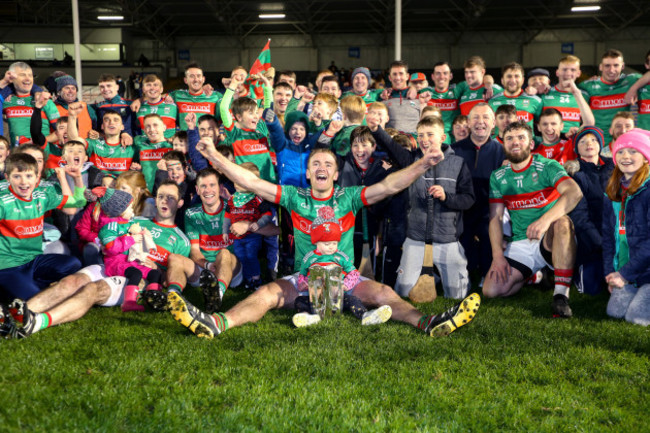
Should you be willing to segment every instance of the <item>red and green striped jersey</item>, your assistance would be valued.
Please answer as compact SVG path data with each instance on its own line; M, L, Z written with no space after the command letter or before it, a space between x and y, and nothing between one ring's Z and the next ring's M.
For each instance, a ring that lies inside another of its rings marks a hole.
M149 230L157 247L156 251L149 251L149 258L165 271L168 265L168 259L170 254L178 254L189 258L190 250L190 242L186 235L175 225L168 225L157 222L155 218L151 220L144 218L135 218L132 222L140 224L141 228Z
M276 184L276 176L269 151L268 130L264 121L259 121L255 130L239 128L232 124L230 128L226 128L226 139L224 143L232 147L236 163L251 162L257 166L260 172L260 178Z
M62 158L62 148L58 143L50 143L46 142L43 146L45 165L45 178L49 178L54 173L54 169L60 166L60 162Z
M511 164L507 164L492 172L490 179L490 203L502 203L508 209L512 223L512 241L526 239L526 230L530 224L537 220L553 206L560 197L556 187L560 183L569 178L566 172L557 161L544 158L538 154L534 154L526 167L517 171L512 168Z
M439 92L433 87L426 88L421 91L429 91L432 96L431 100L426 104L428 105L436 107L440 109L442 114L442 119L444 123L446 138L445 143L451 143L452 135L452 128L453 120L460 114L459 101L461 90L461 86L453 86L444 91Z
M62 209L68 198L56 192L54 188L37 187L33 192L31 200L26 200L19 197L14 193L10 186L0 189L0 269L5 269L20 266L31 261L37 256L43 253L43 241L42 237L44 216L47 211L57 208Z
M135 154L135 150L134 146L122 147L120 143L114 144L108 144L103 140L87 139L88 146L87 153L90 162L103 172L116 176L129 170Z
M526 94L522 88L516 96L508 96L503 92L495 95L489 102L489 104L495 112L499 106L507 104L512 105L516 107L518 119L525 121L532 129L534 119L540 116L542 109L542 102L539 97Z
M628 75L622 74L618 81L611 83L606 81L601 78L582 82L577 86L586 92L589 96L588 102L595 118L596 126L603 130L606 144L612 140L609 130L613 119L616 113L620 111L629 111L630 106L624 102L624 96L628 89L642 76L636 73Z
M277 186L275 202L290 211L294 229L295 249L295 270L299 271L303 258L316 247L311 242L310 230L312 222L317 216L318 210L326 205L333 208L342 232L339 250L349 256L354 264L354 248L353 241L355 222L355 214L361 209L368 204L365 198L365 186L356 186L342 188L336 184L328 198L318 199L312 196L311 189L301 188L287 185Z
M457 84L457 91L460 95L459 100L459 106L461 114L467 116L472 108L477 104L481 102L485 102L485 87L482 83L479 87L471 88L465 81ZM492 86L494 95L495 95L503 91L502 87L496 84Z
M166 104L162 98L159 102L155 103L143 102L137 113L137 118L140 129L144 132L144 117L150 114L156 114L161 117L166 127L164 134L165 138L171 138L176 131L177 108L175 104Z
M191 113L196 113L197 119L197 123L202 115L209 114L214 116L219 120L219 105L223 95L215 90L209 97L202 91L197 94L193 94L184 88L183 90L174 90L169 94L173 99L177 106L178 126L182 131L188 129L185 119L186 114Z
M640 88L637 93L638 97L638 108L637 127L647 130L650 130L650 84Z
M3 114L8 126L8 136L13 146L18 146L21 137L31 138L30 127L31 118L33 113L33 99L30 94L24 95L17 95L15 94L3 102ZM58 110L52 101L49 99L41 111L41 115L43 120L42 132L45 137L50 134L50 125L53 129L56 121L60 116Z
M217 211L213 214L208 213L200 203L187 209L185 215L185 230L192 245L198 245L201 252L208 261L213 262L220 251L225 248L233 252L233 241L230 237L227 242L223 237L223 232L225 209L225 205L223 201Z
M542 143L538 144L533 151L534 154L538 154L548 159L552 159L558 162L562 165L569 160L577 159L573 145L573 140L567 139L569 140L559 140L558 142L550 144Z
M569 91L562 91L555 86L546 94L541 96L543 106L543 110L549 108L557 109L562 115L564 126L561 132L566 134L570 129L572 127L579 127L581 123L581 115L579 107L574 95ZM582 91L586 101L589 97L586 92Z
M172 144L166 141L155 143L151 143L147 137L143 135L144 136L136 136L134 140L134 145L137 151L137 159L141 165L143 174L149 191L153 191L153 188L155 180L155 174L157 170L157 165L165 153L173 150Z

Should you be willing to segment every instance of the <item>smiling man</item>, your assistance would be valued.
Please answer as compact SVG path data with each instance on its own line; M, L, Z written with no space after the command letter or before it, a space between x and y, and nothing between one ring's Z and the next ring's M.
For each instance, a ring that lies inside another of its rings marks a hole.
M609 128L616 113L620 111L630 111L630 106L625 100L625 94L636 82L642 76L637 73L627 75L622 72L625 67L623 55L620 51L613 49L609 49L603 55L599 68L601 75L598 79L583 81L577 86L588 94L588 102L595 118L595 125L604 131L605 143L609 143L613 140L609 132Z
M132 137L137 129L136 117L130 106L132 101L123 99L118 93L119 88L116 77L110 74L102 74L99 78L98 83L100 94L104 99L90 106L95 112L95 120L93 129L99 131L100 122L102 122L104 117L104 113L108 111L113 111L118 113L121 117L124 131Z
M532 274L546 266L554 268L555 286L552 308L554 317L567 318L573 316L568 301L576 252L576 244L573 225L567 215L578 203L583 196L579 186L571 179L557 161L546 159L538 155L532 155L533 137L532 129L521 120L509 125L504 134L504 152L509 163L494 171L490 178L490 217L489 230L493 261L486 277L483 292L487 297L510 296L518 292ZM512 240L503 250L503 217L506 208L512 222Z
M524 120L529 126L533 127L533 120L541 115L542 107L542 100L537 96L532 96L525 93L522 87L524 83L524 69L520 64L513 62L502 67L502 78L503 92L495 95L489 102L490 106L495 110L501 105L506 104L514 105L517 110L517 116L520 120Z
M489 179L492 172L502 165L504 158L503 149L499 142L491 138L491 133L495 125L495 115L490 106L484 102L480 102L471 109L468 120L470 131L470 136L453 144L452 148L456 155L463 158L472 175L475 202L473 206L464 212L463 219L464 230L460 241L467 254L469 272L478 267L482 277L488 271L491 260L488 229L489 215L488 207L489 201Z
M177 109L176 105L167 103L162 97L163 87L162 80L154 74L148 74L142 81L143 102L137 111L137 117L139 128L143 131L145 131L144 121L147 115L152 114L157 114L163 121L166 128L165 133L165 138L170 138L174 133L176 129Z
M429 168L442 160L443 156L439 149L432 149L424 154L422 158L407 168L389 176L379 183L366 187L362 186L343 188L333 185L339 176L336 157L329 149L315 149L310 156L306 173L311 183L311 189L298 188L286 185L280 186L259 179L252 173L231 162L218 152L209 140L201 140L198 148L213 164L234 182L255 193L264 199L281 205L291 212L294 223L294 231L296 246L295 269L299 269L303 257L315 248L311 242L310 227L320 207L329 206L333 208L336 219L343 229L339 248L350 257L354 257L353 240L354 215L365 206L373 204L406 188ZM300 294L297 288L298 275L294 274L280 280L267 284L226 312L208 316L189 303L177 292L169 292L169 300L174 318L200 337L211 338L229 328L260 320L271 308L292 308L295 300ZM403 300L389 287L368 279L362 279L352 291L365 305L374 306L387 304L391 306L394 319L411 324L434 336L447 335L473 318L479 306L478 297L469 298L442 314L433 316L424 315L411 305Z

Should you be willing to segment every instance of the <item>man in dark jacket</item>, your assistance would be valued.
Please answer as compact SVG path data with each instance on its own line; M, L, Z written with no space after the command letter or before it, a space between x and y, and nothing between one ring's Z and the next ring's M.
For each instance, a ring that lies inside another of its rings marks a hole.
M471 207L475 200L471 174L462 158L455 155L451 147L442 144L445 138L443 121L436 117L427 117L419 121L417 126L419 149L408 151L392 140L384 130L378 126L373 134L378 143L384 147L400 168L408 166L414 161L421 158L425 150L432 146L440 147L444 154L444 160L430 169L409 187L410 207L408 214L408 227L395 288L397 292L403 296L407 296L419 278L423 263L425 244L433 243L434 265L440 272L445 296L458 299L468 295L469 283L465 254L459 240L463 231L463 211ZM372 119L367 119L368 125L374 128Z
M488 229L489 223L489 179L492 172L501 166L505 158L501 144L490 137L495 125L495 116L491 107L486 103L482 102L475 105L471 110L468 117L470 136L453 144L452 147L456 155L464 159L471 174L476 199L473 206L464 213L464 231L460 241L468 256L468 269L472 271L478 268L481 276L485 276L491 264L492 258Z

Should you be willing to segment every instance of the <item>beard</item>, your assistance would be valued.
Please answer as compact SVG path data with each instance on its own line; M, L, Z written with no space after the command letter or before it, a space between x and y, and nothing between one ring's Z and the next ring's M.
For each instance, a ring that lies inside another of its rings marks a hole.
M505 152L506 159L512 163L516 164L524 161L530 156L531 152L530 148L525 148L527 149L522 149L520 153L518 154L514 154L509 152L504 149L504 154Z

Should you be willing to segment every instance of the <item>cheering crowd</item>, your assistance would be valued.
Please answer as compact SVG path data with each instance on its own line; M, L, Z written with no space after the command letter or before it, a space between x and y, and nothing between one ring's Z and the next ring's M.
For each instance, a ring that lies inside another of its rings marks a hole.
M592 295L609 289L608 315L645 326L650 323L650 208L649 174L650 146L650 73L624 75L623 53L612 49L602 54L600 76L581 79L580 59L570 54L560 59L555 73L539 67L528 71L515 62L502 66L500 84L485 72L485 61L476 55L464 62L464 81L453 83L451 64L436 62L429 80L423 72L410 73L404 61L390 63L386 88L377 87L378 77L362 66L343 76L330 69L317 73L314 84L298 85L295 73L266 67L249 71L238 65L223 82L223 94L208 84L198 63L185 66L185 88L164 92L162 79L151 73L142 77L142 96L133 101L122 99L116 77L106 73L98 79L101 101L82 102L75 78L60 72L54 79L55 94L35 85L31 67L22 61L12 64L0 82L0 101L8 130L0 130L0 334L7 338L23 338L48 327L80 319L93 305L120 306L125 313L144 310L165 311L199 337L211 338L235 326L257 321L273 308L295 308L294 326L311 326L320 320L308 291L312 269L335 264L343 268L344 308L369 326L397 319L434 336L445 336L474 319L483 297L511 296L529 284L552 290L551 316L570 318L569 288ZM459 303L441 314L423 315L412 303L436 299L435 284ZM227 311L221 311L223 296L232 286L252 293ZM185 291L198 290L203 294L202 310L186 300ZM644 62L650 70L650 52Z

